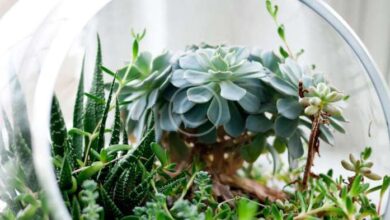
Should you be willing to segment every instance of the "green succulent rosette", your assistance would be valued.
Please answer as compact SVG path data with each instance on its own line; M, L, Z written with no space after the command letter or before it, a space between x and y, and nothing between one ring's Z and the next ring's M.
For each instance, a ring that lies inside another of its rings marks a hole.
M148 112L154 112L158 111L158 103L162 101L161 95L169 83L171 75L171 60L172 56L168 51L154 58L152 56L150 52L141 52L132 66L128 67L126 66L118 71L118 75L121 79L126 76L125 85L121 91L119 98L120 103L125 106L126 118L128 126L128 131L134 134L134 136L138 138L140 137L145 126L145 120Z
M296 159L302 156L304 152L303 147L303 143L307 143L309 134L311 127L311 118L314 113L314 109L318 112L320 108L329 113L328 117L329 123L321 124L320 129L320 139L331 145L335 144L332 130L336 130L343 133L345 132L341 122L345 122L340 106L344 95L335 89L330 87L323 74L315 73L309 68L302 67L299 63L292 59L281 59L271 52L258 52L252 55L252 59L261 62L272 73L261 79L276 91L273 98L275 109L269 112L273 116L268 118L261 114L249 116L252 125L247 127L251 130L262 132L256 124L263 123L273 127L275 135L275 140L273 145L281 153L286 147L289 151L290 159ZM300 85L304 91L304 98L299 96Z
M265 77L266 73L264 68L261 63L249 60L250 53L248 49L239 47L229 47L221 46L216 48L201 48L190 50L178 59L177 64L172 74L171 82L173 89L168 96L169 104L163 108L162 117L169 120L162 120L161 125L162 129L170 131L177 131L181 124L187 129L192 129L196 128L199 132L211 130L200 139L211 142L216 140L216 128L222 126L227 134L233 137L237 137L245 131L246 127L246 118L248 114L255 113L259 111L262 101L261 94L263 90L261 78Z

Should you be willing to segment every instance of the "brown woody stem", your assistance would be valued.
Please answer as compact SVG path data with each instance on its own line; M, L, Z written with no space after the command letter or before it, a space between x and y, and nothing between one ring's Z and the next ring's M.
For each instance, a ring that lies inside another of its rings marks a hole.
M312 127L308 145L308 154L305 168L303 180L302 184L302 188L305 189L307 188L309 176L311 175L311 168L313 165L314 158L315 154L318 150L319 146L319 129L321 122L321 117L320 110L314 117L312 121Z

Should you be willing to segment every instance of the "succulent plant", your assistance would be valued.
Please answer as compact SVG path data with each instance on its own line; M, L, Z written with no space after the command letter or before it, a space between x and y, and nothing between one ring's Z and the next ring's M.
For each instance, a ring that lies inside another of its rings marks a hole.
M342 109L334 104L340 101L345 97L341 92L334 89L332 90L327 84L320 82L316 87L312 86L308 88L308 92L299 102L305 106L306 106L304 112L308 115L313 115L317 114L322 111L323 111L330 115L336 115L334 116L342 115Z
M284 148L288 148L291 159L295 159L303 156L303 143L308 141L307 138L308 134L307 130L311 128L311 114L306 114L314 110L322 110L329 113L329 124L321 124L320 129L320 138L332 146L334 138L330 128L331 127L341 132L345 132L340 122L345 122L340 107L335 104L343 99L344 95L335 89L330 87L322 74L318 73L314 73L308 68L304 68L294 60L290 58L282 59L271 52L254 51L251 56L251 59L262 63L265 68L271 73L261 79L275 91L269 105L277 107L266 111L274 115L270 118L261 113L248 116L249 130L262 131L263 127L258 124L267 125L273 127L276 138L274 143L274 147L278 147L280 153ZM304 97L300 97L300 90L304 91Z
M239 136L245 129L245 122L246 114L257 112L260 108L261 100L262 87L260 78L265 77L265 71L262 65L258 62L254 62L247 60L250 54L247 48L221 46L216 48L202 48L190 50L178 59L177 65L172 73L171 82L173 86L167 95L169 102L163 108L161 117L168 120L161 120L161 129L169 131L177 131L182 122L185 128L197 128L200 130L212 129L213 131L206 134L210 136L209 141L215 141L215 130L211 127L223 126L226 133L234 137Z
M126 103L127 121L129 132L133 132L135 136L139 138L142 133L144 126L147 111L154 109L157 105L156 103L161 100L160 96L165 87L169 84L171 64L170 66L171 53L166 52L158 56L153 59L151 53L147 52L142 52L137 57L133 65L124 67L118 71L118 76L124 80L125 80L125 84L121 91L119 98L122 105Z

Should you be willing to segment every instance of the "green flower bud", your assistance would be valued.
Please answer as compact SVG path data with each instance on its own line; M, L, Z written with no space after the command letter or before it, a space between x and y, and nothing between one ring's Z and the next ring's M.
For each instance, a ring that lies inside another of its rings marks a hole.
M342 160L341 163L344 169L351 171L355 171L354 166L348 162L344 160Z
M324 111L325 111L330 114L334 116L337 115L342 115L343 111L342 113L342 109L336 106L332 105L327 105L324 107Z
M324 97L325 97L329 94L330 90L330 88L324 83L320 83L318 84L316 89L318 94Z
M320 98L316 97L312 97L309 99L310 105L319 106L320 105L322 100Z
M362 167L360 171L364 174L368 174L372 172L371 171L369 168L366 167L363 167L363 169Z
M372 162L368 162L364 164L364 168L365 167L371 168L373 165L373 163Z
M327 100L330 102L336 102L342 100L344 97L345 96L341 93L336 91L334 91L330 92L326 97L326 101Z
M377 174L370 172L371 173L363 174L363 175L369 179L374 180L376 180L377 181L382 179L382 177Z
M356 162L357 162L356 158L351 154L349 154L349 158L351 162L354 166L356 166Z
M313 115L317 113L318 113L319 109L317 106L309 105L311 106L306 107L304 111L305 113L305 114L309 115Z
M310 105L309 98L307 97L303 97L305 98L301 98L299 101L299 102L301 105L306 106Z
M318 94L316 88L312 86L311 86L307 89L309 94L314 94L314 95Z

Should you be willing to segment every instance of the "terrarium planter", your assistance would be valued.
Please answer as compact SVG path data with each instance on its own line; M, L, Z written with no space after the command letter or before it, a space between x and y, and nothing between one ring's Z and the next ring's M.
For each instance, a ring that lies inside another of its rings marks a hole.
M213 44L241 45L250 48L278 49L279 41L272 25L272 19L268 19L262 1L235 2L231 1L194 1L190 2L174 1L165 2L106 0L93 1L62 1L47 7L47 18L41 20L29 39L25 40L26 48L17 60L12 52L18 49L11 46L12 39L0 38L0 55L5 58L1 64L4 71L18 75L27 100L27 110L19 107L21 119L16 121L26 120L22 113L28 112L31 124L31 138L33 161L39 184L45 190L51 215L57 219L71 219L59 188L51 156L50 131L50 116L53 92L56 92L66 121L70 123L80 70L84 54L86 52L84 77L86 88L92 82L95 59L96 33L99 33L102 45L104 66L113 69L121 68L131 55L130 28L139 29L146 28L148 33L142 44L142 49L158 54L163 48L178 52L190 44L205 42ZM283 2L280 20L285 21L289 41L296 51L303 47L306 51L301 58L304 62L316 64L318 69L325 72L327 79L338 88L350 96L348 103L344 111L350 122L345 124L346 135L335 135L335 148L321 144L321 157L316 160L314 170L323 171L331 167L338 173L336 162L341 161L351 152L360 151L358 147L373 146L376 164L384 165L378 169L385 174L390 168L386 163L389 142L390 128L388 124L390 117L390 96L384 81L374 62L360 41L342 19L326 5L318 1L301 0L296 2ZM219 152L214 148L203 148L194 154L207 155L203 160L210 164L209 168L225 175L227 167L233 174L241 165L244 159L238 157L231 160L230 164L218 163L208 159L210 155L222 155L227 152ZM2 106L9 115L16 110L8 107L8 93L16 92L14 84L9 85L7 94L2 95ZM12 14L23 6L16 5L14 10L0 24L0 28L7 27L7 19L12 19ZM234 157L238 153L232 150L229 156ZM384 211L384 219L388 218L388 213ZM219 138L224 139L223 131ZM17 112L13 117L19 117ZM200 13L205 16L197 17Z

